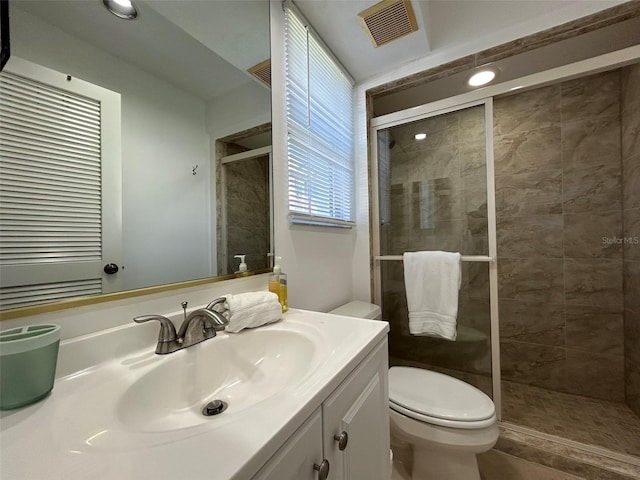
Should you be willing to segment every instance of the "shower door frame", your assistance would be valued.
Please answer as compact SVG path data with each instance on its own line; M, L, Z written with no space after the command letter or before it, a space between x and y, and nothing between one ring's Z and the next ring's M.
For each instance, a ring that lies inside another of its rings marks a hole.
M381 305L382 293L381 266L380 247L380 222L378 168L378 131L424 119L431 118L482 105L484 109L485 152L488 234L488 258L481 256L469 256L469 261L489 261L489 289L490 305L492 394L498 420L501 420L501 379L499 329L496 222L493 129L493 98L489 97L465 103L460 103L454 98L372 119L370 123L370 144L371 160L375 159L375 163L370 170L372 191L371 202L371 221L377 227L371 230L371 243L373 259L373 291L374 303Z

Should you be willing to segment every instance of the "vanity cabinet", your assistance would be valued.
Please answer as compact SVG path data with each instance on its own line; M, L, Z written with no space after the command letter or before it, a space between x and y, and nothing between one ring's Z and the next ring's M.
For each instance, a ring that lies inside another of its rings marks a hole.
M322 403L319 407L251 480L387 480L390 472L388 406L388 365L387 342L385 338L376 347Z

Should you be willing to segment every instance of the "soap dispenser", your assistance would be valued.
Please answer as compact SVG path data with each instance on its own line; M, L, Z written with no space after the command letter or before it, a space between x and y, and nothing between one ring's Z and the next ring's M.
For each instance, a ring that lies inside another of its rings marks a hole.
M278 295L278 299L282 307L282 311L285 312L288 310L287 297L287 276L281 271L281 267L279 263L282 257L275 256L273 271L273 273L269 275L268 287L269 291Z
M240 263L238 271L234 273L244 276L249 274L248 273L247 264L245 263L245 259L246 255L235 255L234 258L238 258L240 259Z

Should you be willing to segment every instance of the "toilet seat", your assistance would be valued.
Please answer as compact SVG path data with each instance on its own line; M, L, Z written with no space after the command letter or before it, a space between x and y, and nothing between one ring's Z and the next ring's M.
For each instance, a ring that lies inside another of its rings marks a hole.
M390 409L419 421L451 428L472 429L478 429L488 427L496 422L495 407L491 399L480 390L458 379L432 371L409 367L390 367L389 372L389 391Z

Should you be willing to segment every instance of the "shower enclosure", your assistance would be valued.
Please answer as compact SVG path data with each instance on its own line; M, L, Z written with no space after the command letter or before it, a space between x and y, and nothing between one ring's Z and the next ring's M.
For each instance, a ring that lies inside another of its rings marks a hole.
M455 105L455 98L372 119L372 157L378 161L372 172L372 186L379 196L372 203L372 217L379 222L372 231L374 295L390 325L390 363L438 370L471 383L492 397L503 425L565 441L640 467L640 187L640 64L518 91L507 91L474 103ZM455 342L409 334L401 253L421 250L456 251L463 255L461 288L459 292L458 337Z

